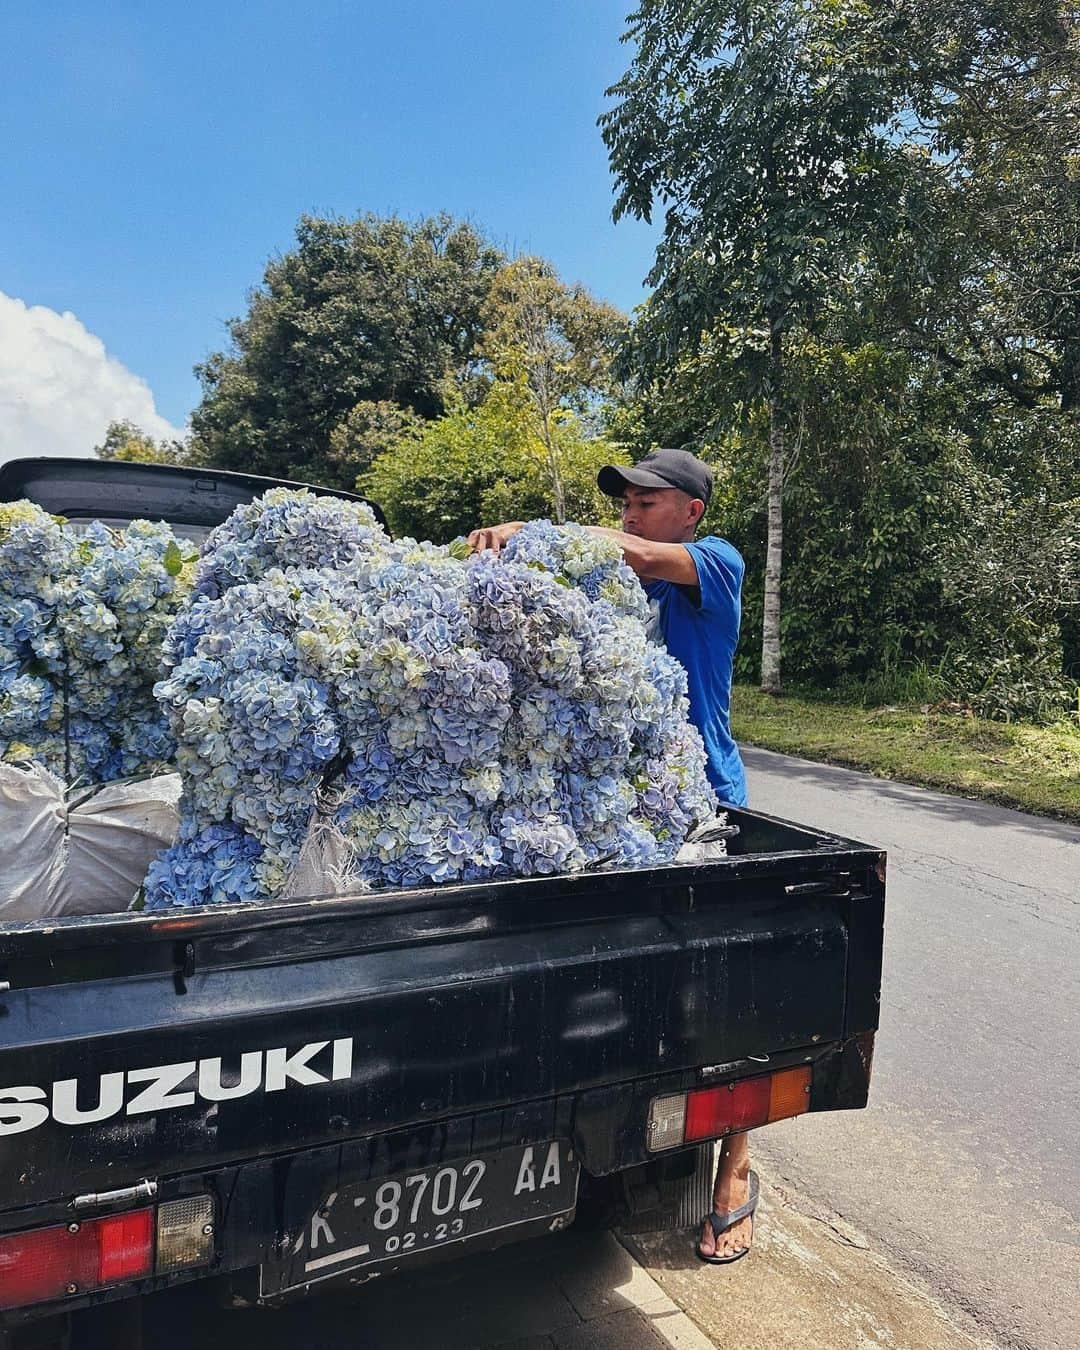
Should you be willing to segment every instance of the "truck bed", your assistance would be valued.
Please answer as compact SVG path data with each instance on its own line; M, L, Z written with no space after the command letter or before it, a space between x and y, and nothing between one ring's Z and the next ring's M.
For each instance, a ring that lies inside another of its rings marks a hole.
M733 809L740 832L727 858L706 863L216 909L8 924L0 936L0 1185L0 1232L19 1225L19 1211L178 1172L192 1172L456 1120L503 1133L506 1120L538 1101L549 1116L563 1100L584 1167L595 1176L645 1160L641 1100L701 1083L703 1072L744 1074L758 1063L815 1062L811 1109L863 1104L867 1082L851 1075L844 1044L876 1027L883 923L883 855L873 848Z

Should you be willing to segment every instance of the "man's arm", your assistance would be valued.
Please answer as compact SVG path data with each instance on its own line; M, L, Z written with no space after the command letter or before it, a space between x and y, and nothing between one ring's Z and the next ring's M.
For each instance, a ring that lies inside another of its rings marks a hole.
M651 541L608 527L587 526L589 532L613 538L622 550L626 562L641 580L666 580L681 586L696 588L699 584L697 568L691 553L681 544ZM523 526L523 522L513 521L472 531L468 537L468 544L473 553L487 549L497 553Z
M607 536L615 540L622 550L626 562L642 581L665 580L681 586L698 587L699 581L697 569L693 556L683 544L651 541L613 528L588 526L590 532Z
M471 532L466 539L471 552L489 550L498 553L514 534L523 528L524 522L513 521L494 526L479 528Z

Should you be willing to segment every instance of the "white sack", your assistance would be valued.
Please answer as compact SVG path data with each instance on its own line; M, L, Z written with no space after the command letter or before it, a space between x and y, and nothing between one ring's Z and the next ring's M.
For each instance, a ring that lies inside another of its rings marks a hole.
M300 898L354 894L372 889L369 884L355 874L355 864L347 841L331 820L317 809L313 814L299 857L282 896L286 900Z
M727 841L732 832L733 827L729 827L727 814L722 812L714 818L697 827L686 840L673 861L680 864L710 861L728 856Z
M62 781L39 764L17 767L0 763L0 920L29 920L61 916L120 912L128 910L155 854L174 843L179 824L180 776L171 774L74 790L69 797Z

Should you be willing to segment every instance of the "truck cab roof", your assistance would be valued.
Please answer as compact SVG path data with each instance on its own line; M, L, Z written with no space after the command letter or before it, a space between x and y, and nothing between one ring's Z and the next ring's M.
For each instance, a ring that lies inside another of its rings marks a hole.
M235 508L278 486L367 502L384 528L387 520L378 506L359 495L310 484L222 470L125 461L82 458L36 457L16 459L0 466L0 501L28 499L52 514L59 515L72 522L99 520L119 526L136 519L165 520L180 533L197 536L223 522Z

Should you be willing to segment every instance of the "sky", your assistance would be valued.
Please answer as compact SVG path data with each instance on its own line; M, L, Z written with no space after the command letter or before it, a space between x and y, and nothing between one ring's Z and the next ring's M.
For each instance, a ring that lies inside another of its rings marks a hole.
M641 222L611 223L612 181L596 118L605 106L604 90L624 72L633 50L619 41L632 0L417 0L397 6L374 0L107 0L7 0L0 8L0 48L5 54L0 110L0 461L26 454L89 454L113 418L128 417L156 436L180 435L200 392L192 366L228 343L227 321L241 313L269 258L290 248L300 213L352 215L367 211L416 218L444 210L474 223L505 249L547 256L565 278L626 309L641 302L658 232Z

